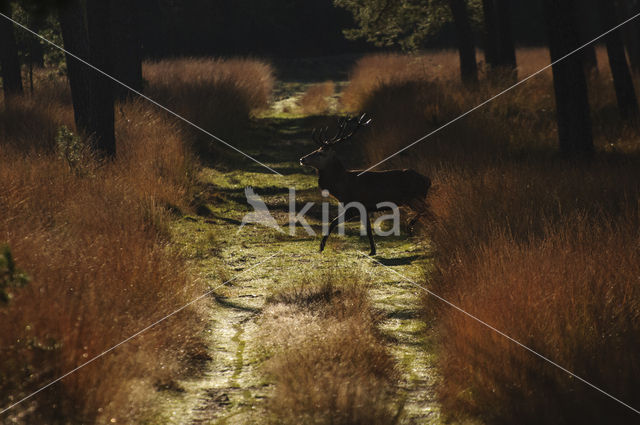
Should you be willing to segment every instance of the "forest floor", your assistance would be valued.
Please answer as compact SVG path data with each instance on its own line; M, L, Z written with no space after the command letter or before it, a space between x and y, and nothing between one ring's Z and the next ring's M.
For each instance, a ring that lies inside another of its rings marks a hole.
M201 204L197 215L185 215L173 225L174 238L197 272L213 288L241 273L238 277L213 292L208 309L209 321L205 338L212 359L201 373L179 381L157 394L163 406L160 416L149 421L176 424L232 424L263 423L269 419L267 406L275 385L263 368L269 356L266 331L276 326L265 312L265 305L270 295L289 284L314 274L343 269L362 273L370 283L369 296L374 309L380 312L382 319L378 326L400 372L397 384L397 398L404 407L399 423L441 423L441 418L434 394L438 377L434 364L434 348L425 324L420 315L421 291L392 272L389 268L415 280L421 279L429 262L429 248L422 239L406 236L377 238L378 254L375 261L363 255L369 251L367 237L360 237L357 224L348 225L345 236L332 235L323 254L318 252L321 228L321 197L314 172L299 165L298 158L314 149L309 137L309 121L299 114L279 110L252 121L250 136L233 144L284 175L279 176L252 162L234 158L243 164L232 168L222 162L201 168L196 197ZM256 224L241 225L244 215L253 211L245 196L245 187L251 187L262 198L279 225L281 230ZM294 236L289 235L289 188L295 188L297 212L308 202L316 202L305 217L318 235L310 236L299 225ZM288 85L290 96L280 94L280 105L295 105L296 92L305 89L303 84ZM332 218L336 213L335 204L331 210ZM281 87L281 93L287 92L287 87Z

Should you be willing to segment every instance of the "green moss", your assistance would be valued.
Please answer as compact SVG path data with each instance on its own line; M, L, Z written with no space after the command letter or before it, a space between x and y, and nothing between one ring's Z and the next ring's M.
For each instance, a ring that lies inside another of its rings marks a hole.
M171 232L178 248L191 262L193 270L213 288L232 278L227 285L217 288L209 305L210 329L206 336L213 361L199 379L179 383L187 392L180 396L164 394L162 404L172 412L162 416L162 423L187 423L200 418L206 423L237 424L259 422L272 387L261 371L261 365L271 354L258 342L261 311L268 296L278 289L319 271L333 269L356 270L369 275L372 285L370 291L374 306L386 316L381 323L381 331L397 342L391 348L403 376L399 397L405 400L405 419L432 423L439 421L435 403L430 392L437 377L434 372L431 345L425 338L425 325L417 314L421 292L378 264L363 257L359 252L368 252L368 238L359 236L356 224L349 225L346 236L332 235L323 254L318 252L320 236L307 236L300 227L295 236L288 235L288 186L295 186L298 208L310 201L321 202L315 173L298 166L298 157L314 148L304 136L307 132L304 119L268 119L255 120L250 139L234 144L285 175L280 177L252 163L243 162L233 169L234 162L219 157L215 167L204 167L199 173L194 205L206 206L206 214L182 216L173 222ZM428 249L413 238L403 235L397 237L377 238L379 260L400 273L415 279L421 279ZM246 225L238 232L242 217L252 209L246 202L244 188L250 185L263 199L287 234L257 225ZM321 222L312 217L307 220L319 234ZM237 275L276 253L280 254L258 267ZM229 398L228 404L216 401L221 395Z

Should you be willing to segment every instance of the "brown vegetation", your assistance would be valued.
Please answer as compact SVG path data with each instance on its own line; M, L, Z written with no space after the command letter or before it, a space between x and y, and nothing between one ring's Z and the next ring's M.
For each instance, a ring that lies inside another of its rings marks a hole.
M276 423L351 424L396 424L402 407L394 404L394 382L396 374L393 359L382 342L376 328L377 319L368 300L366 283L356 274L334 272L322 276L310 276L308 280L296 283L274 295L270 300L265 316L265 333L268 337L268 345L273 354L266 366L276 385L274 394L268 406Z
M335 86L333 82L329 81L324 83L316 84L311 85L301 97L299 102L304 114L315 115L328 112L330 105L329 98L335 93Z
M613 107L615 101L606 69L590 81L590 96L598 152L593 160L570 162L556 156L555 113L549 74L540 75L430 138L392 161L422 170L436 181L430 203L437 220L428 227L437 254L435 276L427 283L436 293L636 408L640 403L634 384L640 378L638 313L640 309L639 274L640 170L636 131L622 124ZM464 315L426 296L424 313L435 318L440 339L442 383L439 392L444 411L452 417L477 416L490 423L586 423L601 422L632 423L635 413ZM470 93L453 81L397 71L401 74L382 83L369 81L357 82L362 91L348 95L357 102L350 108L370 111L379 124L363 147L369 163L380 160L498 92L501 84L484 81L478 92ZM528 58L517 62L544 66L549 56L543 51L524 51ZM374 75L386 66L384 60L376 59L377 70L355 69L353 76ZM395 58L389 60L389 69L400 69ZM369 66L364 60L358 67Z
M143 76L148 86L146 94L200 127L227 141L239 139L243 136L250 116L253 112L266 108L271 98L274 82L273 71L270 65L263 62L246 59L230 59L184 58L148 63L143 67ZM195 148L200 153L215 153L220 146L208 136L189 127L187 128L196 140Z
M0 391L4 407L64 374L188 302L205 290L191 278L185 261L170 245L168 227L171 213L188 207L188 194L195 165L184 144L189 138L183 126L140 98L116 105L117 161L101 164L93 160L84 139L61 129L62 124L73 129L73 114L67 87L59 82L37 85L35 97L16 98L0 116L0 176L0 243L9 245L19 269L27 273L31 282L21 288L8 288L13 297L7 305L0 304ZM83 423L130 422L144 413L140 401L149 399L151 385L171 379L200 348L199 331L204 324L196 307L189 308L71 375L7 413L11 419L34 423L78 421ZM167 85L153 79L160 77L158 65L151 65L149 92L180 100L181 104L205 107L198 116L204 120L231 109L241 115L230 122L219 121L227 128L248 117L249 109L266 99L270 82L261 80L247 85L255 76L242 74L251 65L245 61L241 67L216 61L228 73L219 80L201 82L201 89L215 90L218 83L230 92L224 103L200 103L203 93L187 90L184 84L170 85L172 78L178 78L180 63L165 62L161 73ZM264 83L262 98L257 100L254 89ZM206 73L203 64L198 72Z

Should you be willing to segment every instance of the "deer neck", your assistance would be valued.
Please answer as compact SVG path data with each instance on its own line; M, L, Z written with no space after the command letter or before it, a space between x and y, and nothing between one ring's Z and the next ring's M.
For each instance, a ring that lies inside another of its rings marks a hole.
M346 176L346 170L340 161L336 159L318 172L319 176L318 182L321 190L328 190L330 194L338 198L339 198L343 188Z

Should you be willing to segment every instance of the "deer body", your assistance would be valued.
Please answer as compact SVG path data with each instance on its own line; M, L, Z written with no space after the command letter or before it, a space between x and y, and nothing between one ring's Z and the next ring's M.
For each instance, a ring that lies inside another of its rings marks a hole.
M344 119L341 123L337 134L332 140L315 140L321 144L320 148L300 159L300 164L310 166L318 170L318 183L321 190L325 190L343 204L357 202L363 205L366 211L367 232L371 248L370 256L376 254L369 214L379 210L378 204L385 202L391 202L399 206L407 206L417 212L412 223L425 213L425 207L424 200L431 185L430 179L413 170L407 169L399 169L383 171L372 171L359 175L361 170L346 170L333 149L334 144L353 135L359 126L367 125L370 121L364 122L364 114L351 132L346 136L347 126L354 120ZM331 232L339 223L340 215L330 223L328 233L323 236L320 249L322 251ZM343 220L348 221L359 216L353 209L347 209Z
M368 172L358 177L361 170L345 170L341 165L328 170L318 170L319 177L318 182L321 190L326 190L334 197L343 203L356 202L363 204L368 211L378 211L377 205L382 202L392 202L399 206L408 205L417 199L423 200L426 196L431 183L428 178L410 169L402 169L373 172Z

